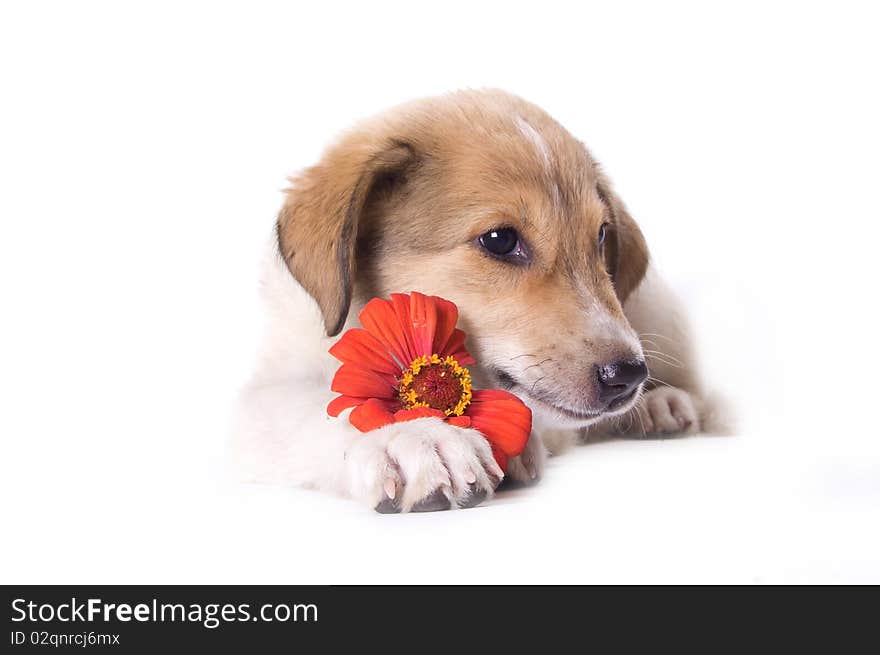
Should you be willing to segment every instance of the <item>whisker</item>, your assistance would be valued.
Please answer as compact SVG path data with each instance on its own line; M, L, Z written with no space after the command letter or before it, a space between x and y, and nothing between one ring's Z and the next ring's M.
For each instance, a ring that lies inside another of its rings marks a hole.
M677 368L685 368L684 364L681 360L658 350L653 350L645 349L644 351L646 355L655 359L658 359L665 364L668 364Z
M547 362L553 361L553 358L546 358L540 362L528 366L523 369L523 373L529 369L533 367L540 366Z
M672 343L677 343L677 341L667 336L657 333L651 333L645 332L643 333L639 333L639 337L645 336L662 338Z
M679 369L685 368L672 362L667 361L655 356L649 356L649 359L652 359L661 364L674 368Z
M629 418L627 414L623 416L615 417L613 421L613 427L615 431L619 432L623 431L621 427L624 418Z
M638 419L640 424L642 435L643 438L647 436L647 433L643 418L642 418L641 414L638 410L634 408L635 415Z
M650 353L654 355L663 357L675 362L679 364L683 364L683 362L677 358L670 354L666 353L662 351L650 349L645 349L644 352L646 353Z

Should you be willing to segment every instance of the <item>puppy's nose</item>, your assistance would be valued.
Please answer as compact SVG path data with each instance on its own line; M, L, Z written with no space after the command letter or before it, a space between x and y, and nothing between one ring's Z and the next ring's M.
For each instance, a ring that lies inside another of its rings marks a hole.
M609 405L632 394L638 385L645 381L648 375L648 371L645 361L641 360L629 361L620 360L598 367L598 397L600 401Z

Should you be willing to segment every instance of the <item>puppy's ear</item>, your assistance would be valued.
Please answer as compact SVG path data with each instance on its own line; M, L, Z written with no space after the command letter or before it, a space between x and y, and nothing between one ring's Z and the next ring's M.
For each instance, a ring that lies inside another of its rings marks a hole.
M372 189L380 180L399 171L413 159L413 150L407 144L365 133L356 133L350 135L327 152L319 164L292 178L285 203L278 217L277 228L279 250L293 276L316 301L321 311L328 337L340 333L347 317L351 301L355 246L360 221Z
M610 187L607 180L601 178L597 186L599 195L608 208L611 219L611 226L606 243L606 261L619 299L622 305L633 290L637 289L644 276L649 262L649 254L646 242L641 231L626 209L623 203Z

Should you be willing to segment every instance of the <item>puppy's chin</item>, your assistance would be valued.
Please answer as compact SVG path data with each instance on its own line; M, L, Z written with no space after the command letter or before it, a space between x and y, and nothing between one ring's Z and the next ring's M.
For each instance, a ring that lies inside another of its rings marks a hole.
M627 413L633 409L641 396L641 392L635 394L632 399L613 410L606 410L588 414L577 412L548 403L542 399L534 398L520 391L514 391L533 412L535 423L539 425L554 426L559 428L574 429L585 428L596 423Z
M582 408L572 408L562 401L550 398L545 398L529 392L525 386L518 384L516 380L506 373L496 372L499 384L503 388L518 396L532 411L534 419L537 424L574 429L583 428L607 419L627 413L635 407L643 392L643 385L639 386L630 397L615 407L593 410Z

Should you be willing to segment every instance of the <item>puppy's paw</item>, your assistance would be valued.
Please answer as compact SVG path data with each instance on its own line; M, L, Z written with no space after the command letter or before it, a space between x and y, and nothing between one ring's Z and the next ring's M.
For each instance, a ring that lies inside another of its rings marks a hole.
M532 484L538 482L542 477L547 457L547 450L539 436L533 432L530 436L525 448L519 456L510 458L508 462L505 481L526 484Z
M698 432L700 428L699 416L694 399L687 391L674 387L663 386L653 389L645 393L637 406L638 418L635 422L636 429L642 429L645 435L657 435L670 436L678 434L690 434Z
M434 418L424 418L390 425L358 437L347 451L345 471L351 495L382 513L417 511L432 511L475 506L490 496L504 475L495 461L488 443L478 432L453 426Z

